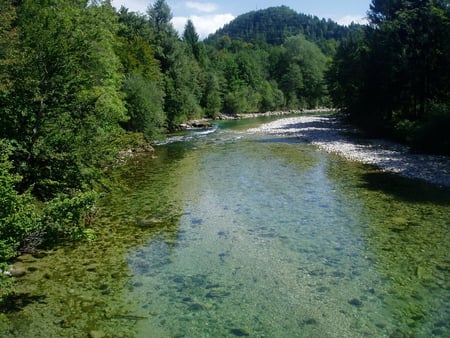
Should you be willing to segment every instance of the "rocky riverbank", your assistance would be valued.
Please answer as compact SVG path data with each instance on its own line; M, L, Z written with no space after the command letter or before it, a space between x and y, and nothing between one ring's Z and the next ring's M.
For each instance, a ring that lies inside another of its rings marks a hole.
M421 179L442 186L450 187L450 157L410 153L409 147L381 139L370 139L363 137L360 131L344 123L338 116L332 115L324 116L305 116L285 118L265 124L258 128L247 130L253 133L264 133L297 137L313 144L321 149L331 153L335 153L348 159L368 164L374 165L384 171L396 173L408 178Z
M330 113L336 110L332 108L317 108L315 109L286 110L284 111L269 111L262 113L248 113L231 115L225 114L219 114L215 119L207 118L192 120L187 121L174 127L174 131L186 130L190 129L194 129L211 128L213 120L236 120L261 117L280 116L292 115L299 114L311 114L326 113Z

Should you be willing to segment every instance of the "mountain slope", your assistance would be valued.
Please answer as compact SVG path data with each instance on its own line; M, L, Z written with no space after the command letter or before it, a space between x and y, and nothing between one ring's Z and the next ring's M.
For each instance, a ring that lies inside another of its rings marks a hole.
M330 39L339 40L348 35L350 28L342 26L331 20L320 19L314 16L298 13L286 6L272 7L265 9L246 13L239 16L213 34L209 36L206 42L212 42L224 36L228 36L232 39L236 39L248 42L264 42L274 45L279 45L283 43L288 36L302 34L309 40L317 42Z

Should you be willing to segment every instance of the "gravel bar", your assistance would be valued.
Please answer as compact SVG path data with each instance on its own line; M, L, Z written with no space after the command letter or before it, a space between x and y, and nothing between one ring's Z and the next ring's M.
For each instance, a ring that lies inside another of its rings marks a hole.
M424 180L442 186L450 187L450 156L442 156L410 153L409 147L382 139L373 139L363 138L360 131L344 123L341 118L335 115L325 115L323 116L301 116L280 119L249 130L250 133L263 133L275 135L298 137L328 152L337 154L351 160L373 165L386 172L396 173L405 177Z

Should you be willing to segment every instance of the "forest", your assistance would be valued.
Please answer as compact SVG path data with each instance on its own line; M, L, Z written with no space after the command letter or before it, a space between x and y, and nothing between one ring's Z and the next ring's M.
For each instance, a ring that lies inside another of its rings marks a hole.
M450 40L449 3L445 0L410 1L402 0L373 0L368 12L369 24L344 27L332 21L298 13L284 6L251 12L241 16L201 42L192 21L188 21L182 34L178 34L171 23L171 10L165 0L156 0L145 14L131 12L126 8L115 9L108 0L1 0L0 8L0 300L10 293L12 279L7 276L10 261L20 252L69 240L89 239L94 235L89 224L95 216L96 199L108 188L107 170L117 164L118 151L132 147L143 147L187 120L229 114L323 107L337 107L340 112L369 133L391 137L411 145L413 150L450 154L449 70Z

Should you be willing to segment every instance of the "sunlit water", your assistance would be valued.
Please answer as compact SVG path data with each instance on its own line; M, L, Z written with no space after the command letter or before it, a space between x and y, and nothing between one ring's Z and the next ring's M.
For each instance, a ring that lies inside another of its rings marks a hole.
M233 127L179 137L156 149L157 158L144 157L117 171L119 187L104 198L95 224L97 235L94 241L66 246L38 255L24 255L15 265L27 268L27 274L17 280L17 296L0 317L1 335L7 337L252 337L450 337L450 192L433 186L384 174L369 167L349 162L323 152L299 140L247 134L241 124Z

